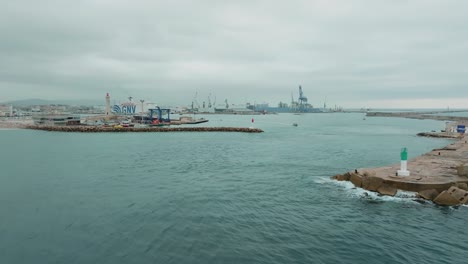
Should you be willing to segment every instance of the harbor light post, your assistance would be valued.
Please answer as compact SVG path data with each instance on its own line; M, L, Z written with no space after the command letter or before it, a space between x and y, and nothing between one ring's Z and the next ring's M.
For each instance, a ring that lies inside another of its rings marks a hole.
M397 170L397 175L400 176L408 176L410 175L410 171L407 170L407 158L408 154L407 152L407 148L402 148L401 151L400 155L401 159L400 170Z

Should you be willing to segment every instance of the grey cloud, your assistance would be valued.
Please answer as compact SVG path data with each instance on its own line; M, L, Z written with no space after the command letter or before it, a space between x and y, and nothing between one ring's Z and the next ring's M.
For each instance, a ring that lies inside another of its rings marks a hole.
M354 107L362 106L361 101L429 98L433 99L468 98L467 82L468 40L467 19L468 1L291 1L287 3L266 1L238 1L231 3L214 1L6 1L0 5L0 91L5 100L26 98L34 93L45 99L65 99L70 96L86 99L100 98L107 91L120 98L130 95L169 104L189 104L196 92L205 96L211 94L243 104L245 100L275 104L280 101L289 101L291 92L297 93L297 86L301 84L314 105L322 104L325 98L339 105Z

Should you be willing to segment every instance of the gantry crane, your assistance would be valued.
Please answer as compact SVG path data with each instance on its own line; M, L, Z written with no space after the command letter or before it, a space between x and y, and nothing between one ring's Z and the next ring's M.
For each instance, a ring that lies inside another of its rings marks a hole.
M298 100L299 106L298 104L299 110L299 111L303 112L307 104L308 100L306 96L304 96L302 89L301 85L300 87L299 85L299 96Z

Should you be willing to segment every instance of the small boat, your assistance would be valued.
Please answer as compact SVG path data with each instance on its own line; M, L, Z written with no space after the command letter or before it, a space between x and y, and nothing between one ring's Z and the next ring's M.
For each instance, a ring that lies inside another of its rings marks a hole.
M208 120L204 118L196 119L191 117L185 116L181 117L180 116L179 120L171 120L171 124L183 125L184 124L196 124L208 122L210 120Z
M185 124L196 124L208 122L209 120L202 118L200 119L198 119L191 121L186 122Z

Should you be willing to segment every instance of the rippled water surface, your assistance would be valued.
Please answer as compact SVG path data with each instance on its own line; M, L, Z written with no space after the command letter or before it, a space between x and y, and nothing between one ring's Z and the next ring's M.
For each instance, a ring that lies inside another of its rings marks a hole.
M261 134L223 133L149 133L97 134L63 133L21 130L0 130L0 263L466 263L468 248L467 237L468 207L440 207L429 203L421 204L414 201L411 194L401 193L395 198L363 195L364 191L354 188L348 183L330 181L329 176L357 168L381 166L399 162L400 147L408 147L411 157L448 144L448 140L415 137L416 132L444 129L445 123L436 121L382 118L363 118L363 114L313 114L297 115L283 114L279 115L255 116L254 126L266 130ZM251 126L251 116L207 116L210 126Z

